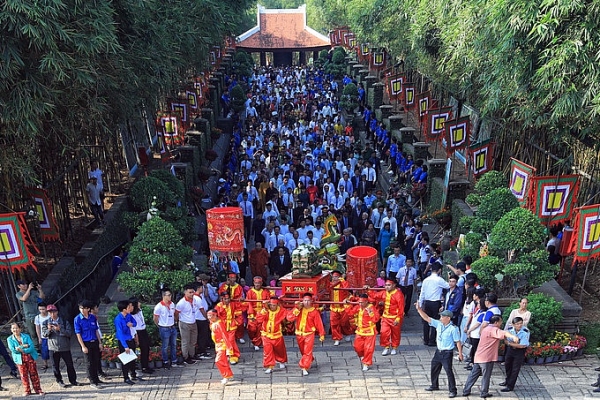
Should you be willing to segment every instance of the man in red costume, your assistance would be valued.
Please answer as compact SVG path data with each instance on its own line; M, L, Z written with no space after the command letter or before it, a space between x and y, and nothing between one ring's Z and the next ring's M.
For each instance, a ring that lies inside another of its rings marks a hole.
M325 332L321 317L320 311L312 305L312 295L306 292L302 297L302 302L297 302L296 307L287 314L287 321L296 322L296 329L295 331L299 349L302 356L298 364L302 370L302 376L308 375L308 370L314 360L313 351L315 336L317 332L322 343L325 339Z
M279 301L277 297L271 297L267 304L267 308L263 308L257 316L257 319L260 324L263 346L263 365L265 369L264 373L271 374L277 361L279 363L279 369L285 369L287 360L287 353L282 332L282 322L286 319L287 311L279 305Z
M250 300L248 306L248 318L247 329L249 338L254 346L254 350L258 351L262 342L261 333L261 323L255 318L263 309L263 301L269 300L270 296L269 290L263 288L263 279L259 276L255 276L253 280L254 287L248 291L246 296L247 300Z
M375 307L368 303L368 294L360 294L358 300L358 304L351 308L346 309L345 313L350 317L354 317L356 322L356 334L354 342L354 348L362 363L362 370L366 372L373 363L373 355L375 347L377 331L376 324L379 319L379 315ZM347 298L344 302L348 302Z
M237 283L237 274L230 272L227 276L227 281L222 283L219 287L219 293L227 292L229 295L231 300L237 301L242 299L244 294L242 286ZM243 338L244 334L243 313L244 309L240 308L236 310L236 317L242 322L237 326L237 330L235 335L235 339L239 339L240 344L245 344L245 340Z
M216 354L215 363L223 378L220 382L225 386L233 377L233 373L227 360L227 355L233 353L233 346L237 347L235 341L231 341L227 332L225 323L220 319L216 310L208 310L207 315L209 320L212 340L215 344L215 350Z
M351 335L351 330L347 315L344 312L348 306L342 304L350 295L349 290L338 290L349 287L348 282L342 277L342 273L336 270L331 273L332 279L330 283L330 299L334 302L339 302L340 304L332 304L330 308L330 319L332 338L334 341L334 346L338 346L344 335Z
M384 287L386 291L378 291L370 290L368 294L370 303L380 303L384 306L381 318L381 324L380 345L384 347L382 354L384 356L397 354L397 349L400 343L401 337L401 329L404 313L404 296L401 291L396 288L396 280L387 277ZM370 286L365 286L366 290Z
M230 364L234 365L238 363L240 355L240 351L236 342L236 331L239 325L243 325L242 312L243 307L245 307L245 303L237 302L232 302L229 293L223 291L220 296L222 300L215 307L215 311L217 312L219 320L223 322L228 339L232 343L230 347L231 351L228 352Z

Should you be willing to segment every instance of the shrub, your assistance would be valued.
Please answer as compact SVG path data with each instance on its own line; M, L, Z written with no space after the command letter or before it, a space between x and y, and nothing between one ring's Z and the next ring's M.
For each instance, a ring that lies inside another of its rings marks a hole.
M521 253L535 250L540 248L545 237L545 231L544 226L540 223L539 218L528 210L521 208L515 208L504 215L493 228L490 235L490 243L495 251L504 252L509 262L513 261Z
M192 248L183 245L181 236L172 225L159 217L155 217L144 223L140 228L138 234L133 241L128 258L129 264L137 271L152 269L159 270L165 270L180 269L191 260L193 251Z
M141 179L134 184L131 189L130 196L132 203L136 211L145 211L149 209L153 201L156 202L157 208L165 207L169 205L175 205L177 201L175 195L164 182L154 177L150 176Z
M587 345L585 348L585 354L597 354L598 350L600 346L600 323L590 322L586 322L588 323L581 324L579 328L580 329L579 334L583 336L587 339Z
M516 198L508 188L498 188L493 190L481 198L481 201L477 210L477 217L490 221L496 222L497 221L508 212L515 208L519 207L519 204Z
M175 195L177 199L184 200L184 186L182 182L178 179L169 171L165 169L156 169L158 170L153 170L150 174L151 177L158 179L166 184L171 192Z
M173 301L175 301L175 294L182 291L183 286L194 281L194 276L192 270L188 269L177 271L143 271L138 273L122 272L117 277L117 281L120 287L130 296L134 296L139 298L144 302L160 301L161 296L160 292L161 288L168 288L172 290L173 294Z
M526 296L529 301L528 305L528 309L531 313L531 319L528 325L530 332L530 342L544 342L553 336L554 332L554 325L562 322L562 303L557 301L553 298L542 293L533 293ZM505 321L511 311L519 307L519 303L516 302L505 308L503 315Z
M247 98L244 91L240 85L235 85L231 91L231 106L234 111L238 113L245 109L245 102Z
M468 255L472 257L473 260L476 260L481 257L479 255L479 251L481 246L481 242L485 240L484 236L478 233L470 232L465 235L465 246L460 248L459 253L460 257L463 258Z
M496 291L498 284L498 279L497 274L501 275L505 265L505 261L495 256L487 256L479 259L473 262L471 267L473 272L477 275L479 283L483 285L488 291Z
M349 112L352 113L357 106L358 108L358 91L357 86L353 83L349 83L344 87L342 97L340 103L340 107Z
M498 171L493 170L486 173L479 178L475 185L475 191L478 195L483 196L498 188L504 188L508 186L508 180L502 173Z

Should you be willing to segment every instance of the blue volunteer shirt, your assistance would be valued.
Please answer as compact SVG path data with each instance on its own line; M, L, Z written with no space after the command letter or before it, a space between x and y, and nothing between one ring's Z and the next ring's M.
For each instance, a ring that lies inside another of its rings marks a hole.
M83 341L86 342L97 340L97 333L98 327L97 318L93 314L89 314L87 319L80 313L74 320L74 332L81 335Z

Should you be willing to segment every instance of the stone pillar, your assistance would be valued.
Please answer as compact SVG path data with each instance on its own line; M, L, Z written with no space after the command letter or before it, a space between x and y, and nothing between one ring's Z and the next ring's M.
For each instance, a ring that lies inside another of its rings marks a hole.
M444 179L445 175L446 163L447 163L446 159L432 159L427 162L428 166L428 175L434 178L436 177Z
M429 155L429 150L430 144L425 142L418 142L413 144L414 150L414 159L415 161L419 159L427 160Z
M212 104L212 111L213 111L215 115L220 115L221 111L220 98L219 92L216 86L212 84L211 83L208 87L209 89L209 93Z
M446 204L452 204L453 200L457 199L461 200L465 200L467 195L467 191L471 183L467 180L458 180L456 181L450 181L449 183L448 194Z
M373 110L378 110L381 105L383 104L383 100L384 84L380 82L376 82L378 83L373 84L369 92L370 96L372 93L372 101L371 106Z
M399 130L404 127L403 121L404 115L400 114L394 114L396 115L392 115L389 117L390 125L390 130Z
M358 71L360 76L360 82L365 82L365 78L369 75L369 70L365 68L362 69Z
M347 63L347 67L346 74L349 76L353 76L354 68L354 66L358 64L358 62L353 60Z
M377 82L377 78L371 75L367 75L362 81L364 86L365 91L367 91L373 84Z
M215 72L211 75L219 81L218 87L220 88L221 94L224 90L225 86L225 76L226 72L225 71L225 67L219 67L216 72Z
M353 68L352 75L354 78L355 79L360 82L360 75L359 71L365 68L364 67L364 66L360 64L356 64L351 68Z
M383 104L385 105L382 105L378 108L381 110L382 120L391 116L393 110L393 106Z
M400 133L401 141L402 143L411 144L414 142L414 136L415 128L411 127L404 127L400 129Z

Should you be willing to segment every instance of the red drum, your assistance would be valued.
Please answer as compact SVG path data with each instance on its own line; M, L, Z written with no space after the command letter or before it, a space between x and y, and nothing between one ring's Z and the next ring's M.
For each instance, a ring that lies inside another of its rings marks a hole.
M378 268L377 251L375 248L368 246L356 246L347 250L346 255L346 279L350 287L362 287L365 285L372 287L377 287Z

